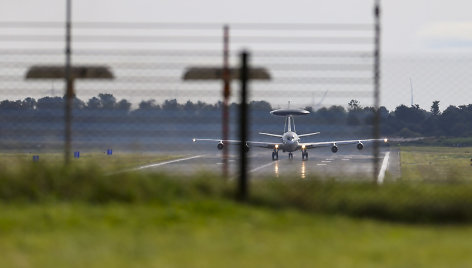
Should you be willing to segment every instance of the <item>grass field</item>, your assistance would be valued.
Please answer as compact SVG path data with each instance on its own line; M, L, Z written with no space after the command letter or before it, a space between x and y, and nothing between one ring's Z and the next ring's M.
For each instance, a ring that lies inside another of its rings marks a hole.
M115 152L113 155L107 155L102 152L81 152L80 158L78 159L71 158L72 164L84 167L93 166L93 165L98 166L103 170L110 171L124 170L125 169L134 168L143 165L161 162L175 159L183 157L183 155L177 155L145 153L128 153L124 152L120 153ZM64 161L63 153L43 153L39 154L23 153L0 153L0 164L5 168L16 168L22 165L32 163L32 155L39 155L40 157L39 161L44 164L51 165L62 165Z
M471 250L472 246L472 183L459 183L464 179L470 181L469 149L408 147L401 148L402 168L402 180L388 181L381 186L365 182L330 180L316 178L277 180L260 180L251 184L251 195L247 203L234 202L234 181L226 181L213 174L200 174L184 177L143 172L131 172L109 175L110 169L125 168L178 158L180 156L129 155L107 157L99 154L85 155L68 168L53 164L61 162L61 155L50 154L40 159L40 163L32 163L29 155L0 154L4 167L0 175L0 267L429 267L469 267L472 262ZM450 183L436 183L439 179Z
M424 181L447 181L451 182L464 180L468 181L472 181L472 168L471 164L472 152L472 147L459 148L449 147L401 147L401 166L402 178L409 180Z
M2 267L242 267L439 267L468 267L472 262L471 247L472 226L435 226L398 224L325 215L309 214L290 209L277 210L243 205L228 200L195 200L162 204L119 204L95 205L76 203L42 204L38 205L0 205L0 258Z

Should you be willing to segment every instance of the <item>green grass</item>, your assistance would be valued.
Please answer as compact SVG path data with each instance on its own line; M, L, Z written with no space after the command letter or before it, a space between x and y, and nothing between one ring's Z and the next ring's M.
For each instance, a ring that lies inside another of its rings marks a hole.
M472 226L434 226L395 224L368 220L352 219L340 216L314 215L290 209L275 210L268 208L250 206L220 199L216 200L199 200L177 201L165 204L159 203L135 204L112 203L104 205L93 205L81 203L16 204L0 205L0 256L2 267L468 267L472 261L470 253Z
M459 148L447 147L401 147L401 166L402 178L406 180L425 181L447 181L451 182L458 181L472 181L472 168L471 164L472 152L472 147Z
M201 174L186 176L140 172L129 172L109 175L109 167L94 159L85 163L75 162L67 168L52 161L33 163L29 160L20 160L0 173L0 267L331 267L468 267L472 261L470 250L472 246L472 184L467 181L446 179L447 183L439 183L435 180L404 179L397 181L387 181L381 186L366 182L344 181L313 177L302 180L286 178L282 180L271 178L252 182L249 200L245 204L234 201L235 181L227 181L213 174ZM409 147L401 152L410 156L425 154L438 166L448 166L453 158L460 162L466 152L447 149Z
M103 152L81 152L80 158L78 159L71 157L71 163L76 166L86 167L93 166L99 166L101 170L113 171L138 167L138 166L172 160L184 157L184 155L176 155L147 153L138 153L116 152L110 156ZM38 154L26 153L0 153L0 167L5 168L11 168L16 169L24 165L32 162L32 155L40 155L40 163L46 165L62 165L64 162L64 157L63 153L42 153Z

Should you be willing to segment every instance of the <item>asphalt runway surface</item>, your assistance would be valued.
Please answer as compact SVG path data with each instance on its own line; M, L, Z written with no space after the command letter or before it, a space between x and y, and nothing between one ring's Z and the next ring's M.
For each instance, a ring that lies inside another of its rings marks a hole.
M309 159L306 161L302 161L300 151L294 152L294 159L288 160L288 153L279 152L279 160L275 161L271 159L272 150L267 150L256 148L250 151L248 155L249 171L252 179L273 177L286 178L299 178L303 179L315 176L326 178L331 177L344 178L363 178L371 180L373 176L373 156L371 150L365 149L360 151L354 148L340 148L339 153L332 153L328 148L324 148L309 150ZM222 168L222 152L214 149L189 153L180 159L138 167L137 169L149 172L172 172L189 174L206 171L215 172L221 172ZM381 149L379 160L379 164L385 169L381 172L387 171L394 176L399 176L399 155L397 150L386 147ZM238 173L238 167L239 155L234 152L230 152L229 157L229 168L230 176L235 177Z

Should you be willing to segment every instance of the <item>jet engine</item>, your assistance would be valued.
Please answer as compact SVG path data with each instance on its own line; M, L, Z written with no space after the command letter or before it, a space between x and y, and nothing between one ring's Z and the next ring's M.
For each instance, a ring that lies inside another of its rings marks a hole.
M365 147L364 146L360 141L357 145L357 149L360 150L361 150Z
M219 142L217 146L218 151L219 150L222 150L224 148L224 144L221 142Z
M335 145L334 145L331 147L331 151L334 153L336 153L338 151L338 147Z

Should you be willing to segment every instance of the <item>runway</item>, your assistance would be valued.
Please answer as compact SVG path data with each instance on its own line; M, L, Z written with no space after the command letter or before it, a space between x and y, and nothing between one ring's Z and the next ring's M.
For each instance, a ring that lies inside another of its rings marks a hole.
M270 150L256 149L250 151L248 155L249 171L252 179L277 178L298 178L305 179L314 177L325 178L336 177L336 179L365 179L372 180L373 174L373 162L374 158L370 150L365 150L359 151L354 148L344 148L337 153L331 153L328 149L310 150L309 158L306 162L301 160L301 152L294 152L294 159L288 160L288 153L279 153L279 160L272 162ZM201 172L212 172L219 173L222 169L222 159L221 152L216 150L208 150L188 154L187 156L177 160L164 163L158 163L135 168L135 170L141 170L149 172L165 172L189 174ZM397 150L386 147L381 149L379 160L379 166L380 164L384 175L386 171L396 176L399 169L399 159ZM238 167L239 155L233 152L229 154L229 167L230 177L236 177L238 173ZM378 179L383 181L383 177Z

